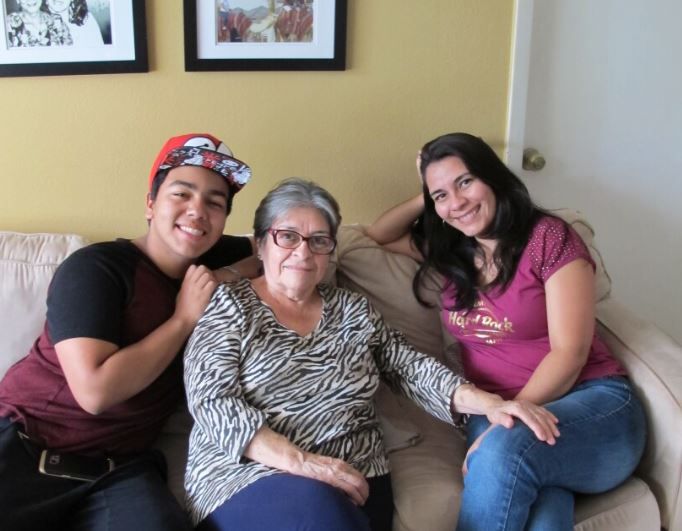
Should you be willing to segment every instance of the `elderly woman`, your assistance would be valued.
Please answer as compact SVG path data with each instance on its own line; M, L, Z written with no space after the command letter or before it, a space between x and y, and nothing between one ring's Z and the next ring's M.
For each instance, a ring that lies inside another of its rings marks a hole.
M340 221L338 205L330 194L313 183L290 178L266 195L255 213L254 232L263 266L262 277L219 286L189 341L185 356L185 380L189 407L194 419L185 481L188 508L198 529L261 529L390 530L393 510L388 463L372 399L381 379L437 417L453 424L464 412L484 415L492 422L511 427L515 416L529 426L539 440L553 445L558 434L555 417L544 408L520 401L508 401L478 389L428 356L418 353L395 331L391 330L363 296L322 284L336 242L335 237Z

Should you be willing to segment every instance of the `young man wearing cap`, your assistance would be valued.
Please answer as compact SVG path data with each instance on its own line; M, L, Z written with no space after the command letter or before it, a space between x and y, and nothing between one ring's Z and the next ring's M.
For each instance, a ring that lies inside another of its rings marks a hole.
M57 269L48 293L46 327L26 357L12 367L0 383L0 529L108 529L181 530L192 529L184 513L164 483L165 463L159 452L150 449L163 424L184 397L181 352L185 342L205 308L221 275L212 272L253 254L250 239L222 235L234 196L250 178L250 168L234 157L224 143L205 133L172 138L164 145L152 168L146 214L149 224L147 234L135 239L93 244L74 253Z

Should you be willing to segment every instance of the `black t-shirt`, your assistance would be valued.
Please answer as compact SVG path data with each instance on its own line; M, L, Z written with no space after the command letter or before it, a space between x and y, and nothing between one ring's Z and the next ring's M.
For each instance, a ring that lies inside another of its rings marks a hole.
M76 402L67 384L53 345L65 339L87 337L111 342L122 348L141 340L172 316L182 280L169 278L142 252L127 239L89 245L73 253L57 270L48 291L46 326L27 356L9 370L0 384L0 415L22 422L30 435L49 447L70 451L104 450L109 453L127 453L142 450L152 443L166 418L174 409L184 394L182 383L182 361L180 356L151 384L140 393L96 416L85 412ZM224 236L213 248L199 259L198 263L213 269L235 262L252 254L249 238Z

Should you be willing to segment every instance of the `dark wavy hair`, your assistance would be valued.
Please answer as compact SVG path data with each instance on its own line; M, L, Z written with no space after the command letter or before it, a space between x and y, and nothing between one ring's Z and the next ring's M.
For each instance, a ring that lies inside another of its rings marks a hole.
M86 0L71 0L69 8L69 18L70 22L78 26L82 26L86 17L88 14L88 8Z
M413 281L413 290L420 303L428 305L420 293L425 284L427 271L432 268L454 284L456 292L456 301L453 310L472 309L479 297L479 291L495 288L505 289L514 276L519 260L537 220L547 213L534 204L525 185L499 158L492 148L480 138L466 133L457 132L441 136L425 144L422 149L420 171L423 176L430 164L448 157L457 157L463 162L470 173L491 188L497 201L494 218L481 236L498 242L492 258L497 269L497 276L485 286L479 286L479 271L475 265L475 258L483 252L475 238L467 236L443 221L436 212L434 203L424 182L423 189L425 212L412 228L412 238L425 257Z

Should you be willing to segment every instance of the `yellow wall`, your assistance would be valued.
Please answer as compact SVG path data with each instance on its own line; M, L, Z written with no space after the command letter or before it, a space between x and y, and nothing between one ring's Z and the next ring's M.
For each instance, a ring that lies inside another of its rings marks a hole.
M329 189L340 200L345 222L369 222L385 208L418 190L413 161L419 145L436 135L458 129L478 133L500 149L504 138L513 0L431 0L422 3L403 0L349 0L347 71L338 72L251 72L184 73L182 3L178 0L147 0L150 73L136 74L15 78L0 78L0 154L0 230L78 232L93 240L136 236L145 231L144 204L148 172L156 153L167 137L184 132L212 132L227 142L238 157L253 165L254 179L235 200L235 210L228 222L228 232L249 232L253 210L264 193L281 178L294 175L313 179Z

